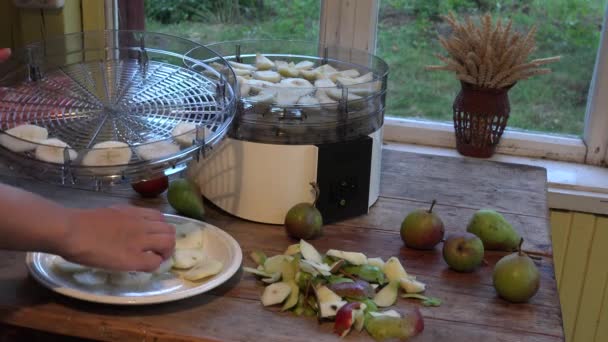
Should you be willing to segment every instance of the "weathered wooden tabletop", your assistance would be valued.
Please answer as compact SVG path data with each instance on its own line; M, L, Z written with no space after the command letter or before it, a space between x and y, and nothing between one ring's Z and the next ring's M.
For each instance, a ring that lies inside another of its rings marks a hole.
M368 215L325 226L323 238L312 242L322 252L330 248L363 252L369 256L399 256L407 271L420 277L428 286L427 294L443 299L441 307L421 308L425 321L425 331L411 341L526 341L563 341L562 322L552 258L544 257L538 264L541 271L541 289L528 304L510 304L496 297L491 278L492 267L504 253L495 252L485 253L489 264L471 274L462 274L450 271L442 260L440 247L433 251L417 251L405 248L399 236L400 223L407 212L417 207L426 207L432 199L438 199L436 211L443 219L447 231L464 231L468 220L475 210L484 207L497 208L518 229L526 240L525 249L551 254L546 193L546 173L544 169L478 160L428 156L385 150L383 154L381 196ZM23 253L0 252L0 323L55 333L109 341L194 341L199 340L280 341L338 341L330 323L319 325L314 318L301 317L264 308L258 300L264 287L250 275L239 272L229 281L211 292L176 302L140 307L120 307L83 302L56 294L40 285L27 274ZM19 186L74 207L90 207L126 203L158 208L165 212L173 212L164 199L142 200L130 192L103 193L63 188L4 174L0 181ZM244 265L253 265L247 256L255 248L271 254L282 253L293 240L288 239L282 227L246 222L211 208L205 220L231 234L241 245L244 255ZM353 332L346 340L371 340L368 334ZM397 306L402 307L417 305L414 301L399 299Z

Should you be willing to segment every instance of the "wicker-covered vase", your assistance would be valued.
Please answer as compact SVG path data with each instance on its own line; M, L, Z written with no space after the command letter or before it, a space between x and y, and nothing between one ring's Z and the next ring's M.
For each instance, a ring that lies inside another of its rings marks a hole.
M461 82L461 89L453 104L453 117L456 137L457 149L462 155L483 158L491 157L494 153L508 121L510 110L510 106L508 92L513 85L505 88L497 89L482 88L465 82Z

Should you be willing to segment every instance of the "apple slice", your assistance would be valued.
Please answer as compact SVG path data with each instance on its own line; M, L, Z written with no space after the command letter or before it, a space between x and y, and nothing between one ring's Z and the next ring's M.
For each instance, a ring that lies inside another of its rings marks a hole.
M285 311L290 309L295 306L298 302L299 296L299 288L296 283L292 280L287 282L289 285L291 289L291 291L281 310L281 311Z
M342 300L342 298L325 286L321 286L314 289L318 304L319 310L319 314L320 318L327 318L334 317L337 313L337 311L344 305L348 303Z
M175 225L176 234L176 238L175 249L191 249L198 248L202 247L203 243L203 233L199 226L193 223L184 223L186 224Z
M424 323L423 318L417 306L416 308L404 314L396 312L399 317L382 313L378 314L370 313L365 322L365 327L367 331L374 339L378 340L395 339L404 340L420 334L424 329Z
M379 307L388 307L394 305L397 300L398 295L399 283L398 281L392 281L378 292L373 299L374 303Z
M407 293L419 293L424 292L426 288L425 284L417 280L410 277L404 277L406 278L401 278L400 283L401 286L403 290Z
M265 306L269 306L279 304L283 302L290 294L292 289L288 283L284 282L278 282L270 285L265 288L261 298L262 304Z
M209 258L207 258L192 268L183 275L186 280L195 281L200 280L217 274L221 272L223 268L223 263L219 261Z
M179 269L189 269L201 262L205 259L205 255L202 249L198 248L191 248L189 249L175 249L173 256L173 267Z
M262 71L257 71L253 73L253 78L259 80L275 83L279 82L281 79L281 74L271 70L266 70Z
M315 262L319 264L322 264L323 262L321 254L309 243L302 239L300 241L300 249L303 257L307 260Z
M384 269L385 265L385 263L382 258L378 257L374 257L376 258L368 258L368 262L366 262L370 265L375 266L381 269Z
M259 53L256 53L255 65L258 70L267 70L271 69L275 67L275 63L263 55Z
M345 260L350 263L354 265L360 265L367 264L367 257L363 253L355 252L340 251L340 250L331 249L326 252L326 255Z
M350 331L353 326L359 321L357 328L359 332L362 329L364 320L363 321L365 306L366 305L358 302L352 302L344 305L339 309L336 315L335 319L334 328L334 332L341 337L345 337Z
M395 257L390 257L387 261L384 266L383 271L389 281L399 281L403 278L408 278L408 274L407 274L399 260Z

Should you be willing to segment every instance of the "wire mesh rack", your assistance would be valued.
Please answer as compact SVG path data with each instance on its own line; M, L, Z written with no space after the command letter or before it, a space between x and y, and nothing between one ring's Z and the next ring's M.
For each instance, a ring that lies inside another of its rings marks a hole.
M12 59L0 67L0 154L10 166L51 182L99 189L105 185L134 182L162 174L169 175L183 170L189 161L206 157L226 134L235 114L236 100L234 89L236 79L230 68L220 73L201 61L213 59L218 63L228 64L213 51L190 41L173 36L137 31L103 31L72 34L29 45L13 54Z

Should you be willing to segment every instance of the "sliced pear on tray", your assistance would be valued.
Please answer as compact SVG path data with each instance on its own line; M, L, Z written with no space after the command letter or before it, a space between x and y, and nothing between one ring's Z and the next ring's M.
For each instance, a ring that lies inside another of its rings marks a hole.
M36 148L35 153L35 157L39 160L44 161L50 163L63 164L65 161L65 157L64 153L67 148L67 155L69 162L77 158L78 153L73 149L66 143L60 140L55 138L50 139L42 140Z
M270 70L266 70L262 71L257 71L253 73L253 78L259 80L275 83L279 82L281 79L281 75L278 73L274 71Z
M0 145L14 152L23 152L35 149L37 143L48 138L48 130L45 128L30 124L23 124L4 131L8 134L0 134Z
M141 159L146 160L153 160L162 158L170 156L175 154L180 151L180 146L170 141L164 140L153 142L146 142L136 147L135 150L137 154Z
M207 258L183 274L184 278L191 281L196 281L204 279L217 274L221 272L223 268L223 264L221 262L211 258Z
M132 156L132 152L127 143L116 141L105 141L94 145L91 149L84 157L82 161L82 165L87 166L103 166L124 165L128 163Z
M187 122L179 122L173 129L171 133L175 141L179 144L183 146L191 146L193 142L196 135L197 129L196 131L197 126L193 123ZM211 136L213 132L207 127L204 127L203 130L199 130L199 139Z
M275 63L270 60L270 59L259 53L256 54L255 65L258 70L267 70L271 69L275 67Z

